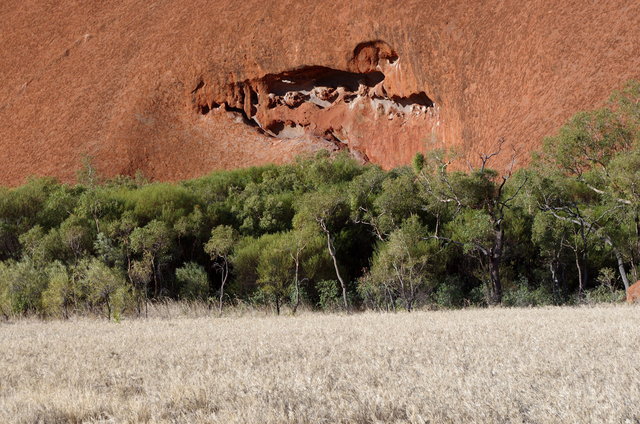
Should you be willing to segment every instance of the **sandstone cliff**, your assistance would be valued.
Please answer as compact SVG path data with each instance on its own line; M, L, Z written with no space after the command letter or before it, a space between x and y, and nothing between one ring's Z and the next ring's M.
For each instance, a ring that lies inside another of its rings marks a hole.
M52 175L70 181L83 155L93 156L100 171L109 175L142 171L151 178L173 180L197 176L211 170L290 160L296 154L322 148L351 150L357 156L389 167L407 163L416 151L451 146L473 158L480 152L491 151L501 136L521 165L540 142L574 112L601 104L613 90L630 78L640 78L640 2L624 0L583 0L547 1L496 0L478 1L359 0L350 2L283 0L254 1L206 0L162 1L136 0L80 1L3 0L0 11L0 184L19 184L28 175Z

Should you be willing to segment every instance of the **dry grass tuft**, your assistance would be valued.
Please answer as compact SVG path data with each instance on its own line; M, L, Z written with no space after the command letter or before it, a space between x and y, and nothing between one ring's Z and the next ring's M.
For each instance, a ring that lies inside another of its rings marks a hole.
M369 313L351 316L306 314L300 317L246 317L128 320L119 324L87 319L49 322L25 321L0 325L0 423L46 423L87 422L294 423L593 422L640 423L640 329L640 307L620 307L474 310L387 315Z

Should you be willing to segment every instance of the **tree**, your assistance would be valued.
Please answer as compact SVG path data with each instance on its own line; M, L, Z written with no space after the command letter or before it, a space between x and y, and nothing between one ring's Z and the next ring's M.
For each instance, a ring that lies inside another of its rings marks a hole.
M144 251L143 234L139 233L134 237L135 243L135 250L132 246L132 234L140 225L131 211L126 210L116 219L106 222L104 226L104 233L99 233L94 244L94 249L100 259L109 266L120 266L126 269L127 276L135 292L137 311L139 316L144 306L145 316L148 316L148 307L149 285L153 278L153 269L151 253ZM138 258L134 257L137 252Z
M42 267L46 266L47 264L56 260L64 260L68 258L66 253L68 252L60 236L60 232L58 228L51 229L47 233L41 225L36 225L19 236L19 241L22 246L23 253L23 257L28 257L35 263Z
M571 231L568 224L557 219L548 213L541 212L535 215L531 236L534 243L540 250L541 257L547 264L555 293L566 296L567 292L567 288L564 268L565 260L563 256L563 252L571 235ZM583 279L579 278L580 282Z
M546 231L553 231L560 249L566 248L573 252L578 278L578 295L582 297L589 281L588 268L590 246L598 239L604 240L607 245L612 243L610 236L604 232L604 224L613 211L607 208L588 208L584 203L574 200L580 197L580 186L574 185L575 181L557 174L552 178L533 179L529 189L535 191L539 210L544 213L546 218L552 217L561 222L555 225L549 226ZM540 241L548 243L543 234L538 234ZM560 256L558 251L555 256Z
M259 288L274 300L278 315L284 300L292 291L292 313L295 314L301 302L301 283L314 277L322 265L323 239L307 228L302 230L293 230L289 232L265 235L255 242L260 247L256 263L257 280Z
M640 149L637 147L630 151L621 153L615 156L610 163L608 169L609 180L607 189L609 193L608 202L619 206L617 213L613 216L612 225L609 230L622 254L630 264L633 281L640 279L640 272L638 268L640 264Z
M329 152L325 150L320 150L314 157L308 158L302 157L298 159L297 164L298 171L301 179L308 191L316 191L341 184L350 181L363 172L363 167L352 157L346 152L342 152L332 157Z
M63 222L59 227L60 237L63 243L73 255L76 262L92 248L93 244L94 235L89 226L89 223L81 218L72 215Z
M136 219L142 222L157 221L164 222L168 227L172 227L174 223L194 209L195 203L194 195L187 189L180 185L174 185L166 183L152 183L133 190L128 190L124 198L124 202L127 208L132 210Z
M36 266L30 258L25 258L18 262L0 263L0 296L4 291L5 303L7 299L11 306L11 312L23 313L34 312L39 313L42 309L42 294L45 290L47 286L47 277L45 272L40 268ZM2 313L8 315L7 311Z
M81 280L88 296L88 299L91 305L106 308L106 317L110 320L112 315L118 318L130 299L130 289L120 271L109 267L97 259L84 260L80 265L83 275Z
M418 217L414 215L405 221L397 230L390 234L388 241L380 245L373 258L370 274L371 281L397 293L404 302L407 311L412 311L416 301L421 293L430 291L434 286L437 277L442 271L441 249L436 240L429 238L427 230L419 221Z
M59 262L55 262L46 269L48 280L47 288L42 292L42 305L43 309L47 314L55 316L61 316L67 320L69 317L69 307L75 307L82 294L81 288L77 285L65 266Z
M630 283L624 266L631 261L631 269L636 270L635 259L640 256L640 218L635 187L640 169L640 163L637 158L640 122L640 84L631 82L625 89L613 95L608 106L600 109L576 114L559 130L557 135L545 140L543 153L538 158L538 166L545 179L543 184L538 185L540 209L550 212L555 218L574 224L583 239L588 235L593 235L612 251L616 259L620 276L627 291Z
M498 172L487 168L489 161L501 153L505 139L500 139L497 150L490 154L480 154L481 165L468 173L447 171L451 161L445 160L444 156L435 155L430 165L420 169L417 178L422 187L427 204L440 203L449 207L454 218L448 227L451 236L440 235L440 223L438 218L435 231L431 238L454 244L463 247L466 253L476 253L488 269L490 302L496 304L501 302L503 293L500 269L504 254L507 211L514 206L514 201L526 183L526 177L513 186L508 184L512 176L513 159L509 169L503 174L499 176Z
M215 227L212 231L211 237L204 247L205 252L210 255L211 259L214 263L214 265L221 274L221 282L219 298L219 313L221 316L222 312L225 285L229 276L229 268L232 252L238 240L238 233L230 226L223 225Z
M13 311L12 299L10 290L11 290L10 280L7 277L8 269L7 271L7 266L4 262L0 262L0 314L5 318L3 319L8 320Z
M137 306L138 316L141 312L141 308L144 306L145 317L148 317L148 288L153 276L153 262L150 254L144 253L141 260L131 260L128 265L127 272L128 277L131 283L136 290L137 294ZM142 301L142 306L140 304Z
M257 282L262 291L272 297L275 303L277 316L280 314L283 299L287 297L292 281L291 276L292 262L292 258L290 254L289 241L286 237L280 235L272 238L260 255L257 268L258 278Z
M423 209L418 188L415 182L415 177L410 170L405 168L386 173L379 168L371 166L363 173L355 178L349 185L348 191L352 220L358 224L365 224L370 227L375 237L379 240L384 241L392 231L398 228L403 221L413 214L420 214Z
M154 296L156 297L160 294L159 277L159 269L162 264L169 259L171 249L173 246L173 232L163 221L153 220L143 227L139 227L133 230L129 237L132 250L142 256L142 260L141 265L146 264L150 266L154 284Z
M231 198L231 210L236 216L240 224L238 229L244 234L256 235L285 231L291 228L291 221L294 214L293 203L295 198L296 180L292 167L284 166L276 169L270 168L265 169L260 176L260 181L249 182L244 188Z
M292 261L294 270L293 275L293 282L295 301L294 301L292 313L295 314L301 302L301 283L314 277L318 271L322 263L321 255L322 249L322 238L312 231L298 230L293 230L285 235L285 242L284 246Z
M344 310L348 310L347 285L341 273L337 258L335 239L335 235L346 221L349 216L349 210L346 199L340 192L339 188L334 189L310 193L305 197L299 206L298 212L294 218L294 228L298 229L302 229L310 225L316 225L325 236L326 240L327 249L333 263L336 276L341 286Z
M189 252L189 258L193 259L197 248L201 247L208 234L208 228L206 224L206 219L199 205L196 205L193 211L187 215L180 217L176 222L173 227L178 239L178 245L182 245L184 239L192 240L191 248Z

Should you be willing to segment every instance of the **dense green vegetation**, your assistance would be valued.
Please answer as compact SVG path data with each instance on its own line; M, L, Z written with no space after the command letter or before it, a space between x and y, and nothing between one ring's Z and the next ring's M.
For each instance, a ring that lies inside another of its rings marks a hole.
M453 155L445 151L416 156L412 167L384 171L373 165L360 166L348 156L301 158L291 165L259 167L218 173L178 184L149 183L140 178L121 177L102 182L88 162L78 176L77 185L62 184L52 179L32 179L20 188L0 188L0 315L28 313L66 317L76 312L92 311L116 318L123 313L144 314L147 302L162 298L201 299L218 309L240 301L272 305L278 313L285 304L295 312L300 305L326 309L410 309L426 305L445 307L495 304L528 305L620 299L624 288L637 279L640 256L640 83L631 83L613 95L607 107L577 114L536 155L532 165L514 172L490 170L492 160L511 154L501 148L482 156L479 167L463 172L448 170Z

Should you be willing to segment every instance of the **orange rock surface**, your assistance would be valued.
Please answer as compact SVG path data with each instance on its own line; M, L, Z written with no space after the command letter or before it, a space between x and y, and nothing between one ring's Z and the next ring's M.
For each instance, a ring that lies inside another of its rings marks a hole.
M140 171L152 179L175 180L197 176L214 170L290 160L294 155L323 148L352 150L356 156L389 167L408 163L416 151L450 146L474 159L480 153L492 152L501 136L516 156L517 165L525 163L533 149L575 112L597 106L628 79L640 77L640 2L624 0L591 1L496 0L478 1L359 0L348 2L281 0L85 1L2 0L0 10L0 183L16 185L30 175L49 175L72 181L84 155L92 156L99 171L107 175ZM512 157L506 154L500 158L503 165Z
M629 303L640 302L640 281L637 281L637 282L630 286L628 290L627 291L627 302Z

